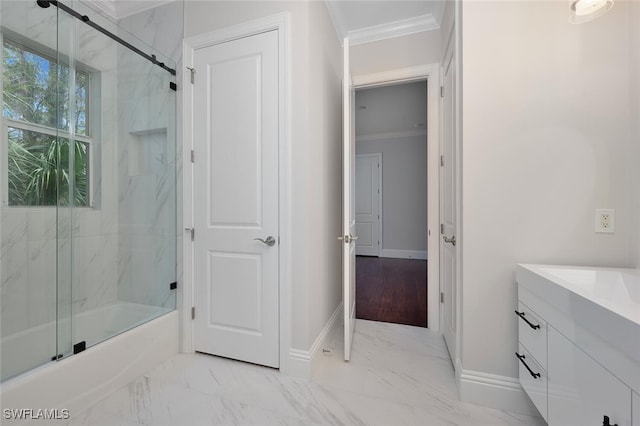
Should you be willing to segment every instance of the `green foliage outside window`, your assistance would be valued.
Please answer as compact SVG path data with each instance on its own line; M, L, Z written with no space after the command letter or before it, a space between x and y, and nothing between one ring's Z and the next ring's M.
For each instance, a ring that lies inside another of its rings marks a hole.
M69 149L69 131L72 124L76 135L89 136L87 125L88 107L89 72L75 71L75 92L72 100L70 93L70 67L57 64L55 60L29 50L19 45L5 40L3 44L3 116L9 119L7 127L7 140L8 203L14 206L36 206L69 205L88 206L88 178L89 144L81 141L75 142L72 157ZM70 173L73 169L73 183ZM74 189L70 195L70 186ZM68 120L73 114L73 121Z

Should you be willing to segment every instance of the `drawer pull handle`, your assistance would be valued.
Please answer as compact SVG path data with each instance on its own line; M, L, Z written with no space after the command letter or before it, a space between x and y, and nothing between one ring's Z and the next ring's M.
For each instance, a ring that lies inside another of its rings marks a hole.
M525 318L525 312L518 312L516 309L515 314L517 315L528 324L531 328L536 329L540 329L540 325L531 323L528 319Z
M529 367L525 361L525 355L521 355L516 352L515 354L519 360L527 369L533 378L536 379L540 377L541 376L540 373L536 373Z
M605 414L603 422L603 426L618 426L618 424L617 423L612 425L610 422L610 420L609 416L606 416Z

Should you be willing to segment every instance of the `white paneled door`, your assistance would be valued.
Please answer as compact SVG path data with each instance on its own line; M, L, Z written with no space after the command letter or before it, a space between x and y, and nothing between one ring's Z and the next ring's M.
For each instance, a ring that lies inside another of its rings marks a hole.
M343 234L338 237L342 242L343 250L343 294L344 316L344 357L346 362L350 360L353 337L355 329L355 249L357 237L355 229L355 140L354 111L355 95L350 71L349 52L349 39L345 37L344 42L343 106L343 227Z
M443 321L443 335L452 360L455 366L456 360L456 339L457 333L456 314L456 285L455 287L457 258L456 243L456 172L455 97L455 57L451 47L444 62L443 77L444 95L442 101L442 155L440 175L440 215L441 219L440 262L440 285Z
M364 154L356 155L355 166L355 204L356 230L358 237L356 244L356 255L379 256L381 248L381 234L380 229L382 208L381 207L381 173L382 153L376 153L374 154Z
M194 214L195 236L194 242L195 350L272 367L279 367L278 188L278 31L264 33L195 50L194 55L195 78L194 95Z

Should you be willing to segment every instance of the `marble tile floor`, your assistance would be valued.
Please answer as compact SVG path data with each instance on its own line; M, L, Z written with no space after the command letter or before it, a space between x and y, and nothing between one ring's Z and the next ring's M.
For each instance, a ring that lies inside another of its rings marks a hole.
M154 426L245 425L430 425L543 426L543 419L515 414L459 402L452 368L442 337L422 328L403 325L357 320L351 362L343 362L342 332L333 335L311 380L289 377L272 369L202 354L179 354L82 413L72 417L69 426L113 426L150 425Z

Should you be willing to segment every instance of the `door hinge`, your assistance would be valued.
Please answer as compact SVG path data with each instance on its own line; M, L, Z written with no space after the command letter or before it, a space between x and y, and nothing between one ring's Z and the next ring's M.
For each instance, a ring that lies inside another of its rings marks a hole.
M195 72L196 72L195 68L187 67L186 67L190 72L190 80L191 84L194 84L195 82Z
M177 282L174 282L170 283L170 290L174 290L177 289Z
M440 224L440 233L443 234L444 234L444 224Z
M440 86L440 97L442 97L443 99L444 95L444 86Z
M444 303L444 294L442 291L440 294L440 303Z
M192 307L191 310L191 319L194 320L195 318L195 307Z
M195 154L194 150L191 150L190 153L190 159L193 164L195 161Z
M192 227L187 227L189 228L185 228L185 232L186 231L190 232L190 237L192 242L194 241L195 233L195 229Z
M445 165L445 162L444 155L441 155L440 158L440 165L443 166Z
M169 85L170 89L174 91L177 91L177 84L173 82L170 82Z

